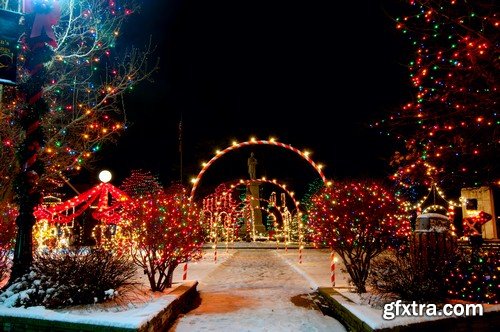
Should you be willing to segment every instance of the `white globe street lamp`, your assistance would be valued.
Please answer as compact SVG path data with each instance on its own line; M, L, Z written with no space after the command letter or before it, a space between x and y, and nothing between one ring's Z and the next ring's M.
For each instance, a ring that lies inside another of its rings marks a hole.
M99 173L99 180L104 183L108 183L111 180L112 176L111 172L107 170L104 170Z

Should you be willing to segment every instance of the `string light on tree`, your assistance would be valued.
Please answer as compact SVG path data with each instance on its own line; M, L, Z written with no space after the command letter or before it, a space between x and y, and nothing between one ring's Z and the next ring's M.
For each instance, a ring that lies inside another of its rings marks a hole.
M150 171L141 170L142 169L132 170L131 175L124 180L120 188L132 198L137 198L149 194L154 194L163 190L162 186L159 181L157 177L153 175Z
M40 146L39 160L44 164L45 170L38 181L38 186L49 192L63 185L59 173L67 176L75 174L91 161L95 153L99 152L104 144L115 141L119 133L127 128L122 107L121 96L128 91L136 84L146 78L155 70L155 66L148 66L146 58L150 50L141 51L134 49L128 54L120 54L115 48L118 32L128 16L137 10L139 4L134 0L121 1L113 7L106 1L58 1L48 0L47 5L60 3L60 20L52 27L56 20L52 20L44 26L47 33L53 33L53 39L50 43L54 54L53 60L44 67L44 74L47 80L41 87L48 107L47 111L41 119L40 124L44 128L45 144ZM12 179L18 170L15 163L15 152L20 146L20 126L19 115L26 110L26 103L16 87L6 87L3 92L2 120L0 124L0 134L8 150L0 156L0 170ZM32 56L28 54L30 47L25 41L21 39L18 74L20 86L31 86L28 82L30 74L26 67ZM12 183L1 178L0 190L10 190ZM37 0L25 2L36 4ZM46 16L50 19L52 14Z
M196 189L198 188L200 181L208 168L217 160L222 157L226 154L237 149L248 146L255 145L266 145L275 146L286 149L295 153L299 156L307 161L316 171L322 180L326 183L326 178L322 170L322 168L325 166L320 164L316 164L310 157L291 145L279 142L274 139L272 140L258 140L254 137L251 137L249 141L241 142L233 142L233 144L223 150L217 150L214 157L208 162L202 164L202 169L196 177L191 179L191 183L193 184L191 191L191 198L194 199L196 193Z
M359 292L366 292L365 283L369 272L367 268L371 259L375 257L389 247L405 246L405 241L410 231L410 225L400 200L389 192L383 184L375 181L344 182L338 181L330 187L322 187L312 198L309 213L309 225L314 231L312 236L316 246L329 247L337 253L343 260L347 270Z
M197 207L189 199L187 189L179 185L173 185L166 190L139 197L134 203L134 207L125 211L124 221L121 225L122 231L128 242L123 243L123 247L129 248L135 263L143 269L148 278L152 291L161 291L172 286L173 273L177 265L200 258L203 235Z
M499 30L498 13L490 1L479 1L408 0L402 9L404 15L396 19L396 28L404 33L414 51L409 64L410 79L415 91L414 101L405 104L387 120L374 124L383 130L390 132L405 146L397 164L402 174L413 175L413 181L419 183L423 179L416 173L418 169L412 166L425 161L436 168L436 176L432 178L442 185L460 187L474 187L482 185L490 185L499 178L499 167L496 161L500 142L498 108L499 93L495 73L498 72L497 54Z

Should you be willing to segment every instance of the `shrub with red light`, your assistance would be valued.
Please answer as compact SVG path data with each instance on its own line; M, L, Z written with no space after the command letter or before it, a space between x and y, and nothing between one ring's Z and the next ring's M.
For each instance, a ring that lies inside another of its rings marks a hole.
M401 202L387 190L382 183L374 181L361 181L357 182L336 182L330 187L325 187L313 196L309 216L309 225L315 232L313 239L316 244L330 247L338 253L343 260L355 286L359 292L366 292L365 283L368 276L371 260L389 247L394 246L404 246L410 230L410 225Z
M180 185L173 185L164 192L150 193L136 199L135 207L126 211L122 225L122 233L128 240L128 244L135 263L143 269L148 278L152 291L161 291L172 286L172 279L175 268L180 264L199 257L202 243L202 230L197 209L190 201L186 189Z

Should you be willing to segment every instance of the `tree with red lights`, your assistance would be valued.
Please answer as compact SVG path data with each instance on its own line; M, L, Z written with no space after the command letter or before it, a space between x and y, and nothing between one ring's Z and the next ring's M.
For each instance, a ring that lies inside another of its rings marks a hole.
M335 182L332 186L324 187L312 197L309 213L309 225L314 231L313 240L317 245L330 247L340 255L344 262L347 270L358 292L366 292L365 284L369 273L371 260L388 248L402 245L410 231L410 225L405 215L401 202L387 190L383 184L376 181L366 181L352 182L347 181L343 182Z
M63 176L71 175L90 163L94 154L99 151L104 143L114 141L121 130L126 126L123 105L123 95L137 83L149 77L152 71L147 66L148 49L143 53L134 48L120 54L115 49L121 26L129 15L139 8L135 0L121 1L119 7L115 1L95 1L91 0L71 1L43 0L24 0L23 7L26 28L20 39L20 51L18 62L18 86L5 87L1 106L0 139L2 145L0 157L0 197L10 200L13 195L19 207L18 230L12 277L18 277L27 271L32 260L31 233L35 220L32 212L39 203L43 192L49 192L63 184ZM18 10L8 7L17 1L1 1L2 8Z
M126 211L121 227L123 236L128 240L134 262L147 274L152 291L161 291L172 286L173 271L180 264L196 258L200 255L203 235L198 211L189 199L187 189L179 185L173 185L164 192L159 192L142 196L136 199L136 206Z
M155 194L163 190L162 186L154 175L152 175L150 171L140 170L132 170L131 175L122 182L121 189L131 197L134 198L138 198L142 196L146 196L148 194Z
M422 184L424 180L431 181L429 175L443 187L455 187L489 185L499 180L499 165L497 161L500 143L498 109L499 92L498 87L498 73L500 66L498 59L499 27L498 9L492 1L436 0L410 0L405 3L402 16L396 19L396 27L408 37L413 54L409 62L410 79L415 92L414 98L393 114L384 124L403 145L393 160L397 169L396 178L407 184Z

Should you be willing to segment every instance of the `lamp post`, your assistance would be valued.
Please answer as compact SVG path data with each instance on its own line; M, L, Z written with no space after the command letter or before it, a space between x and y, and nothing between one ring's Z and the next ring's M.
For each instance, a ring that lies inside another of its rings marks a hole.
M42 117L48 112L49 107L43 98L43 87L48 81L44 64L52 59L53 53L51 45L55 47L56 43L51 24L56 24L60 15L58 0L43 0L38 1L24 0L23 5L25 20L25 35L24 42L26 46L26 60L24 65L28 75L27 81L18 90L25 95L26 106L18 115L21 126L25 134L24 139L18 149L17 157L20 169L14 181L14 189L17 203L19 207L19 214L16 220L17 232L13 264L9 284L28 272L33 259L32 252L32 231L36 220L33 214L35 207L41 203L41 194L37 187L39 178L44 172L43 164L39 159L39 154L45 142L41 122Z

